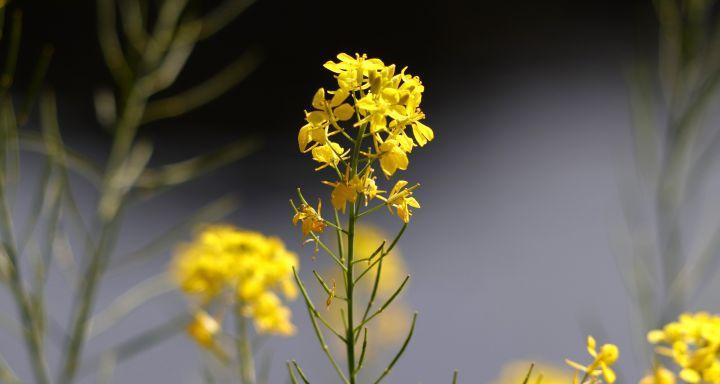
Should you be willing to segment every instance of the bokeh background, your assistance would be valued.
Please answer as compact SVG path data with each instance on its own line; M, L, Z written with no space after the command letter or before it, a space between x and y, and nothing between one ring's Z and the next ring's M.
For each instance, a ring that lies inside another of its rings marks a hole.
M155 164L179 160L244 137L261 138L263 146L243 160L130 211L116 258L149 240L212 199L233 191L242 200L239 210L226 219L234 224L281 236L301 257L301 267L306 277L319 261L311 260L312 247L301 247L298 229L291 226L288 200L301 185L310 197L328 193L309 158L297 153L296 134L316 88L333 84L322 63L340 52L362 52L408 68L426 84L424 108L437 140L411 156L411 168L402 177L423 184L416 195L422 204L400 245L413 279L403 298L420 313L414 340L389 380L395 383L448 383L453 369L459 369L462 383L488 383L506 361L535 358L560 364L566 356L582 357L585 335L590 332L617 343L623 351L622 375L638 378L631 338L632 307L618 272L616 237L623 231L619 189L633 156L626 74L633 62L656 60L656 21L650 1L490 1L478 0L414 1L293 1L259 0L232 25L195 52L177 87L195 84L249 48L260 49L266 57L260 67L242 83L215 102L178 119L159 122L141 133L155 142ZM20 77L30 74L32 58L47 41L57 50L47 79L58 95L61 127L68 145L101 161L108 151L108 137L97 124L92 106L92 93L110 84L96 38L94 6L88 1L25 1L25 32ZM198 348L181 334L118 367L116 382L199 382ZM296 357L312 376L331 383L331 374L311 331L302 302L292 303L299 336L274 340L264 348L273 351L273 383L285 382L284 361ZM144 305L85 351L90 356L121 339L163 322L186 307L182 296L169 294ZM171 252L146 262L112 270L102 286L100 306L139 281L166 268ZM0 353L21 368L26 357L20 343L0 332ZM61 299L73 291L56 277L50 281L58 319L65 322L69 310ZM33 174L39 171L40 157L26 155L22 191L34 189ZM92 189L79 183L74 192L91 207ZM376 222L390 232L400 226L394 217ZM0 311L13 311L9 296L0 293ZM31 194L20 193L19 207Z

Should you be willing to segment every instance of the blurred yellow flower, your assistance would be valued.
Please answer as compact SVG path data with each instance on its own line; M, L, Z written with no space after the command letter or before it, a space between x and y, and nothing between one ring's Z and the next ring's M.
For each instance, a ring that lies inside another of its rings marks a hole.
M639 384L676 384L676 377L674 373L666 368L658 365L654 368L652 372L647 375L640 380Z
M671 358L681 368L679 375L682 380L689 383L697 383L701 382L716 384L720 383L720 316L710 314L706 312L680 314L678 321L667 324L663 329L650 331L647 336L649 342L655 344L662 344L655 350L660 354Z
M257 232L243 230L227 225L210 225L199 232L193 242L180 246L174 258L171 268L173 276L183 291L190 295L199 297L204 304L221 295L234 298L244 315L253 318L258 331L287 335L292 333L293 326L290 322L290 312L272 291L280 291L288 298L293 299L297 294L293 279L292 268L298 265L297 256L288 250L280 239L273 237L267 237Z
M616 381L616 375L611 367L617 360L619 356L619 350L617 346L613 344L605 344L601 346L599 352L596 348L597 344L595 339L591 336L588 336L587 341L587 350L590 356L594 358L594 359L589 365L585 366L570 360L566 360L567 364L577 370L585 373L590 376L596 377L602 375L605 381L611 384Z
M503 367L498 378L492 381L491 384L522 384L528 373L530 366L534 364L531 376L528 382L530 384L542 383L543 384L571 384L573 379L573 375L562 368L551 364L539 363L534 363L530 361L516 361L508 364Z
M187 327L187 333L200 345L206 348L212 348L215 343L215 337L220 332L221 327L218 321L207 313L205 311L199 310L194 315L193 320Z

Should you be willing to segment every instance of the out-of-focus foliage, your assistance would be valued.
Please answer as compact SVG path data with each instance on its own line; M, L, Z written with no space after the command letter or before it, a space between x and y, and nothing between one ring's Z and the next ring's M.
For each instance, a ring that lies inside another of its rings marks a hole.
M247 139L229 144L224 148L176 163L151 166L153 144L143 138L142 129L150 122L179 116L213 100L245 78L259 64L258 52L248 52L200 84L183 91L171 90L197 44L209 38L237 17L252 1L226 0L207 13L198 13L193 1L97 0L98 38L105 63L114 81L114 85L97 91L95 101L99 127L107 133L110 144L108 156L99 163L92 162L63 142L53 91L43 89L43 77L50 63L52 47L46 47L36 59L36 70L27 87L18 89L13 82L21 44L22 12L13 4L0 3L0 29L6 52L0 77L0 235L2 239L0 261L3 287L12 293L19 317L17 326L27 348L34 384L71 383L100 367L97 382L109 381L117 363L146 349L185 328L191 316L183 312L156 328L146 330L100 354L85 358L83 349L97 335L108 330L139 305L173 289L164 274L148 279L119 296L99 311L96 296L117 244L125 213L147 203L149 198L247 155L257 146L257 140ZM216 220L235 209L234 199L226 197L212 203L190 218L123 258L121 262L145 259L158 254L199 222ZM25 228L18 229L13 198L17 192L22 150L44 154L44 165ZM59 321L46 309L45 296L49 271L57 267L75 291L67 295L71 316L68 322ZM78 175L97 189L97 203L89 214L79 209L72 188ZM0 355L0 379L13 384L30 379L20 378ZM30 126L32 108L39 97L40 103L40 132ZM59 371L53 372L46 362L53 351L58 351L52 360L59 360ZM57 349L46 349L48 342L59 339Z

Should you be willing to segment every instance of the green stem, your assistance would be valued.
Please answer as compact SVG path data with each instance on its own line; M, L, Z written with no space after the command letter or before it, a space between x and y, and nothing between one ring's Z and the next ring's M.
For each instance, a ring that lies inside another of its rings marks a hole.
M345 338L348 369L348 376L351 384L355 384L355 347L353 311L354 300L354 266L352 262L354 254L354 246L355 224L356 219L355 214L355 203L350 205L349 213L348 236L348 245L346 263L346 287L347 321L346 334Z
M240 379L240 383L245 384L255 384L255 370L251 344L249 339L248 324L247 325L248 319L240 313L241 305L238 304L236 310L235 316L236 328L236 345L239 371Z
M112 248L115 235L115 226L116 218L110 222L104 223L101 228L100 238L97 246L84 275L86 280L81 280L78 289L80 296L74 311L71 323L72 328L66 350L66 357L59 383L63 384L70 383L74 380L82 353L85 340L87 336L88 322L93 305L98 285L107 263L107 250Z
M9 284L23 324L23 336L27 347L34 376L38 384L45 384L49 383L43 351L42 339L31 306L28 295L24 287L20 270L20 265L15 247L15 242L10 214L5 195L5 186L0 184L0 220L2 220L2 235L4 243L3 246L9 262L8 274L9 274ZM1 179L0 183L5 183Z

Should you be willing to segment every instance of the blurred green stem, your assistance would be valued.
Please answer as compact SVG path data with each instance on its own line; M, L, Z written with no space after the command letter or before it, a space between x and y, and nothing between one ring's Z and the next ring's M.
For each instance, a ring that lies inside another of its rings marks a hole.
M240 384L255 384L256 379L252 347L249 339L248 320L241 312L242 308L241 302L236 305L235 317L236 333L235 341L237 353Z
M31 365L35 379L38 384L47 384L49 381L43 351L42 339L31 306L28 295L24 287L15 245L10 214L7 204L5 193L5 182L0 182L0 217L4 244L3 247L8 259L9 263L8 273L9 277L9 285L20 315L23 326L23 336L28 349Z

